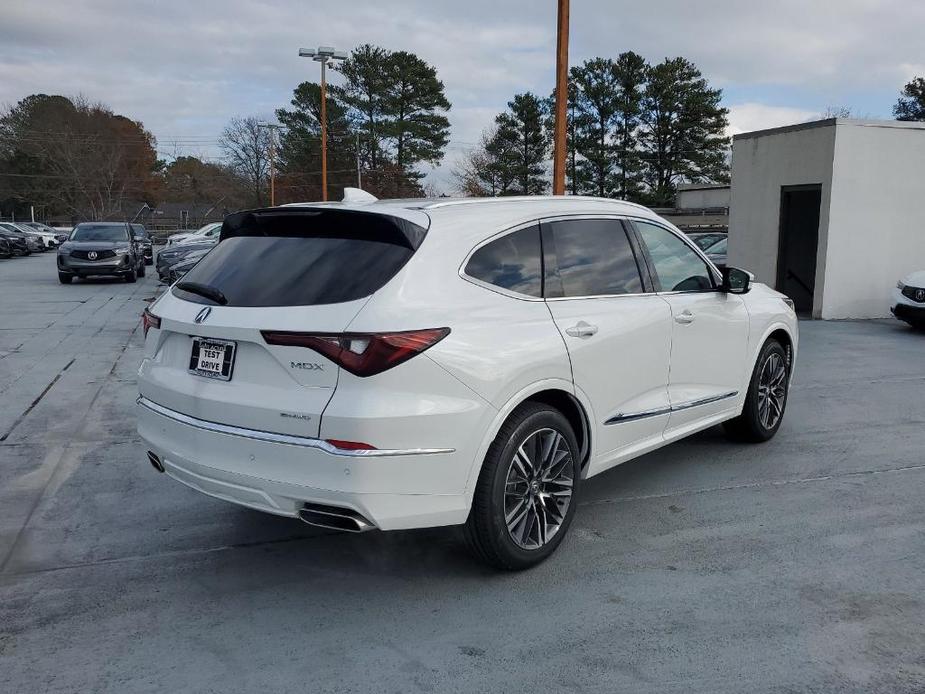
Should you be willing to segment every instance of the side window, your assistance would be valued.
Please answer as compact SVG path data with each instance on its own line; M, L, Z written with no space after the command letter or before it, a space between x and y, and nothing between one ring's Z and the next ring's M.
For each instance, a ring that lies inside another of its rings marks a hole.
M596 219L555 221L548 224L551 233L544 238L551 239L558 272L558 279L561 283L561 292L556 291L559 287L551 287L550 296L558 295L568 297L641 293L643 288L635 256L623 226L618 220L606 219Z
M541 247L540 243L539 226L532 226L506 235L478 249L472 256L466 265L464 272L469 276L495 286L515 292L536 297L542 297Z
M702 259L682 240L668 230L653 224L637 221L635 224L648 250L661 291L696 291L713 290L715 286L712 274Z

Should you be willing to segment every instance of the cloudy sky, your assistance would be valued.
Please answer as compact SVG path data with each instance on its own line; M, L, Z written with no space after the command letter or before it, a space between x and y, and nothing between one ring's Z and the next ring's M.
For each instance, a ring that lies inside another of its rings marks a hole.
M156 135L162 156L186 153L217 157L215 142L225 122L233 115L272 116L274 108L287 104L293 87L303 79L318 80L318 64L297 57L298 47L323 44L345 49L367 42L414 52L437 67L451 103L452 140L445 164L431 176L439 189L450 189L452 160L477 140L480 133L514 93L528 90L547 95L554 77L555 0L330 0L134 2L123 0L0 0L0 104L9 105L31 93L83 94L143 123ZM713 85L723 88L732 133L810 120L831 106L848 107L859 117L887 118L903 84L916 75L925 75L925 2L914 0L782 0L771 2L660 0L572 0L570 63L632 49L654 62L677 54L695 61Z

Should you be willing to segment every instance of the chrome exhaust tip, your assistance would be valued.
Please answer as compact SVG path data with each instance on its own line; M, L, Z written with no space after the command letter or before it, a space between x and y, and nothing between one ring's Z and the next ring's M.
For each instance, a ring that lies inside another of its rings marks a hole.
M165 469L161 461L157 455L151 451L148 451L147 454L149 460L152 466L156 471L160 473L164 473Z
M375 529L375 525L360 514L350 509L317 504L306 504L299 510L298 517L305 523L313 526L328 529L356 533L360 533Z

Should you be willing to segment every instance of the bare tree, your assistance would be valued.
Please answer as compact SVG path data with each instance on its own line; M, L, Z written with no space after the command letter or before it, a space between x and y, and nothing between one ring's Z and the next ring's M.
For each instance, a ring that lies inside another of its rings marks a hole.
M226 156L229 167L247 183L252 191L253 203L262 207L265 203L269 165L270 129L261 127L259 119L253 116L243 118L235 117L226 126L220 138L220 145Z
M457 191L465 196L476 197L496 196L506 192L507 186L502 179L502 171L496 156L490 152L491 144L496 138L497 127L490 127L483 132L478 145L474 148L467 151L456 163L452 172L457 184Z
M852 109L847 106L829 105L831 106L826 107L825 111L821 114L823 119L840 118L852 118Z

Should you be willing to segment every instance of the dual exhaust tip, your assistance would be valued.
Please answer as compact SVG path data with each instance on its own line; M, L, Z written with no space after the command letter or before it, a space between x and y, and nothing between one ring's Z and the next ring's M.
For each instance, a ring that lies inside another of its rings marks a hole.
M356 533L360 533L375 529L375 525L357 512L350 509L324 505L307 503L299 510L298 517L304 522L313 526L328 529ZM165 473L165 468L160 458L152 451L147 451L147 457L153 468L160 473Z
M375 525L360 514L350 509L319 504L306 503L299 511L298 516L304 522L315 527L355 533L360 533L375 529Z
M152 466L156 471L160 473L164 473L165 469L163 464L159 457L152 451L148 451L147 456Z

